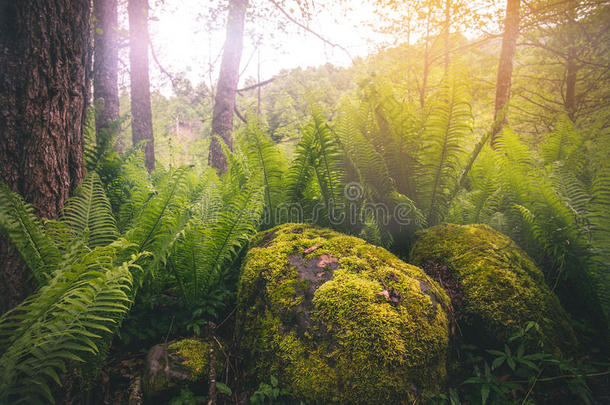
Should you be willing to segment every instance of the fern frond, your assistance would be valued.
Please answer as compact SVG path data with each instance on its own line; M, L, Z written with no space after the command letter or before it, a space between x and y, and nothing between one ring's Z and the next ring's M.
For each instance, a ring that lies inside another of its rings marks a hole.
M151 197L139 216L133 220L133 226L125 236L127 240L136 245L136 253L149 252L153 254L154 260L151 266L152 271L158 263L163 262L172 244L176 240L178 232L182 230L186 223L190 214L187 203L188 187L185 179L187 168L178 168L166 174L160 181L158 193Z
M467 146L472 142L472 113L466 89L458 84L444 88L439 95L425 124L425 131L423 136L424 148L421 153L420 159L423 171L418 189L418 199L420 206L424 207L428 224L433 225L442 220L448 208L450 202L451 192L455 186L467 151Z
M121 206L119 210L118 221L119 229L123 232L132 227L132 221L140 215L142 211L154 194L155 190L145 165L144 153L140 150L136 150L126 158L122 166L122 179L128 191L126 200Z
M308 125L301 130L301 138L297 144L293 160L291 166L286 175L286 191L287 201L291 203L295 203L303 201L304 193L313 178L313 163L315 154L314 145L315 140L314 133L314 129L312 125Z
M257 230L257 226L260 220L264 205L263 188L255 184L247 187L234 197L232 201L220 212L216 221L212 226L204 248L205 260L205 267L208 271L217 272L228 261L236 256L240 249Z
M593 249L593 256L592 260L594 265L592 271L596 286L598 296L607 321L610 320L610 168L598 172L593 182L593 186L591 192L591 201L587 218L590 224L591 230L591 241ZM607 327L610 336L610 321Z
M117 318L125 314L129 308L129 296L132 286L132 270L136 267L134 263L137 257L119 265L115 263L116 246L95 249L67 267L57 271L52 280L37 293L28 297L20 306L0 317L0 403L54 403L50 387L60 383L59 375L67 370L67 363L76 364L82 363L85 356L99 354L98 344L111 332L110 327L117 322Z
M327 216L332 215L330 212L336 204L343 200L344 184L344 159L336 139L332 131L326 122L324 122L322 115L318 113L314 113L312 120L304 131L311 131L314 142L313 147L315 151L313 163L313 167L324 203Z
M542 156L546 163L551 163L564 160L573 153L575 149L579 146L582 137L575 127L574 123L565 115L563 115L558 120L553 131L547 135L547 139L542 146Z
M32 206L24 201L18 194L11 192L6 184L0 183L0 227L7 235L18 251L39 285L44 285L52 273L58 266L61 257L61 253L51 238L45 234L45 230L35 214Z
M283 188L282 179L285 165L280 152L277 146L262 128L262 123L255 119L255 117L250 117L243 133L243 148L246 152L247 157L250 170L259 173L265 188L265 202L269 220L266 226L273 226L278 206L282 202L283 194Z
M69 224L77 236L85 238L87 245L91 248L108 245L118 237L118 231L111 207L98 176L95 172L89 174L75 191L73 196L67 201L62 212L62 217L65 222Z

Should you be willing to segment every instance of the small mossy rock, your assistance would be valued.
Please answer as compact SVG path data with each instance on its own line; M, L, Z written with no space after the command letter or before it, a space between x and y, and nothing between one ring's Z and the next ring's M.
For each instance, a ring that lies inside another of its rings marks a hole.
M437 279L438 273L439 268L446 274L441 276L441 285L446 286L457 280L460 292L447 291L452 298L458 294L457 306L454 298L454 305L458 321L465 336L480 344L503 344L506 339L525 326L528 321L535 321L539 323L544 334L545 349L559 354L574 347L575 337L567 314L560 305L558 300L545 283L543 274L530 257L509 238L486 225L466 225L442 224L418 233L410 255L410 262L421 267Z
M157 345L151 348L147 356L143 382L143 394L148 397L157 395L161 392L181 384L207 379L209 368L209 344L200 340L194 339L184 339L175 342Z
M425 398L431 393L439 391L445 379L448 344L448 297L440 287L419 268L405 263L384 249L371 245L360 239L317 227L301 224L286 224L259 234L252 241L241 272L238 294L237 333L239 346L244 356L248 376L254 381L268 381L271 374L297 398L302 398L315 403L412 403L417 398Z

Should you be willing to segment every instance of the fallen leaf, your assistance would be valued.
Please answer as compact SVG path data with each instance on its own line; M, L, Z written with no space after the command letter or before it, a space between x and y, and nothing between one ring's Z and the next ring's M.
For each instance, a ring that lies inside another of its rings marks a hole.
M316 244L304 250L304 254L308 254L312 252L321 247L321 244Z
M386 300L390 300L390 295L388 291L387 290L383 290L383 291L377 293L377 295L379 295L385 297Z
M318 261L317 266L319 268L325 268L327 265L338 262L338 258L327 255L322 255L321 257L320 255L320 260Z

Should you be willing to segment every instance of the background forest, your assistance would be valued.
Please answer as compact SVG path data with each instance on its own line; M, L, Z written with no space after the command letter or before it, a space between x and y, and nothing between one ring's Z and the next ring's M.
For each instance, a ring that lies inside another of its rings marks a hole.
M350 52L315 27L326 11L340 9L348 19L354 3L340 2L226 0L200 6L207 30L227 30L218 60L200 68L211 79L194 84L187 72L165 68L149 34L150 16L168 4L143 0L56 0L0 1L0 248L3 264L0 280L0 403L318 403L269 371L262 380L248 373L235 336L240 272L254 235L286 223L309 223L357 237L386 249L409 264L415 259L414 248L426 230L441 224L485 224L511 239L542 269L544 288L557 295L576 340L565 350L547 345L551 314L524 320L499 341L470 341L458 314L452 320L447 381L435 393L418 395L413 403L483 404L606 403L610 397L610 5L604 0L550 0L465 3L461 0L371 1L372 34L391 41L368 55L352 57L349 66L322 65L279 69L269 78L253 77L244 73L249 62L243 48L275 39L260 27L272 23L289 33L291 25L341 54ZM151 346L175 341L206 343L196 360L208 368L163 389L148 391L142 372Z

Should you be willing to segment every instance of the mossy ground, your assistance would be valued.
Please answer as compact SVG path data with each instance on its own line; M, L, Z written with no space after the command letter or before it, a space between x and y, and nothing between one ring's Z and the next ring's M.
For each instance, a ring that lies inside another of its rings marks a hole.
M259 234L253 240L243 266L239 285L237 325L239 340L251 377L264 382L273 374L295 396L321 403L410 403L440 389L446 375L445 365L448 343L448 297L437 284L420 269L402 262L386 250L371 245L358 238L343 235L329 230L301 224L287 224Z
M543 274L531 259L510 239L486 225L466 225L442 224L419 233L410 255L410 262L425 267L430 262L436 265L446 266L459 282L463 301L457 310L462 331L482 344L501 343L521 328L529 321L536 321L543 327L545 348L557 353L572 348L575 343L575 338L566 313L561 307L558 300L545 283Z

